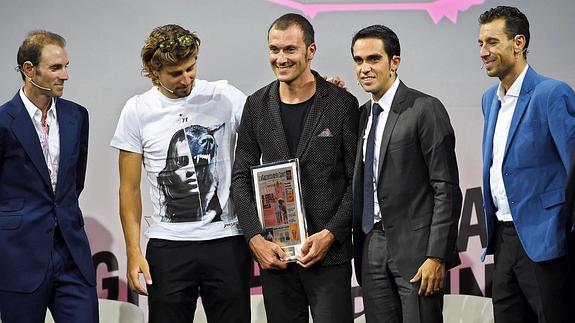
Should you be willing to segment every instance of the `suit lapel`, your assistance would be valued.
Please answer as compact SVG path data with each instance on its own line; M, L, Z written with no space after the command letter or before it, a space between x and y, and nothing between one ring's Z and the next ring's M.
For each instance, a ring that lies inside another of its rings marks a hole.
M12 125L12 130L16 137L20 142L23 149L27 153L36 169L38 170L41 178L48 187L52 190L48 168L46 164L39 139L33 123L18 93L17 93L12 102L12 109L8 112L14 119Z
M493 139L499 111L501 106L500 102L496 94L494 94L491 103L489 110L488 119L486 119L487 125L485 132L485 145L483 162L484 168L487 167L487 170L491 165L492 158L493 152Z
M78 137L77 131L78 127L76 125L77 120L73 116L73 114L68 111L66 105L62 104L60 100L56 101L57 116L59 128L60 155L58 167L58 179L56 187L56 192L59 192L58 188L64 181L62 180L65 175L63 173L67 169L73 155L73 150Z
M360 116L359 127L360 131L358 134L358 140L357 155L360 159L359 160L363 161L364 155L363 157L364 136L367 125L368 118L370 111L371 100L369 100L361 107L360 112Z
M323 83L323 79L318 78L318 76L314 74L316 81L316 89L315 98L312 107L308 114L299 140L297 149L296 153L296 157L301 159L306 147L310 141L313 137L315 129L321 117L322 112L326 104L324 97L325 97L327 93L327 89L326 84Z
M407 92L407 87L401 81L393 100L384 129L381 142L380 149L378 167L378 177L381 176L382 166L385 160L386 154L387 149L390 141L391 135L396 124L399 116L404 107L403 108L403 103L405 100Z
M511 122L507 140L505 149L504 158L505 159L511 143L513 139L521 119L526 110L531 98L532 91L534 87L534 82L535 72L529 67L528 70L523 81L521 88L520 94L517 101Z
M277 147L282 159L287 160L291 158L291 156L287 142L283 125L281 117L280 106L279 85L279 81L275 81L272 85L270 91L270 100L268 103L272 123L269 128L270 132L270 136L269 138L272 147Z

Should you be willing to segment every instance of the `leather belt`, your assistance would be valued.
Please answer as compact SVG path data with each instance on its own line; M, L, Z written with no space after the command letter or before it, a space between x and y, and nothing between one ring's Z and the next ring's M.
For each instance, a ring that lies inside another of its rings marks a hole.
M505 227L514 227L514 225L513 221L497 221L497 225Z

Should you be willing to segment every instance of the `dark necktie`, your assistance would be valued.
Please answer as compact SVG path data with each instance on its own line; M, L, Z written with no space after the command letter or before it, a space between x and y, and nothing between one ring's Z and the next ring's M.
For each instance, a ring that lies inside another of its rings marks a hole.
M374 154L376 130L378 121L378 116L383 110L379 104L374 103L372 109L372 114L371 125L367 140L364 164L363 191L363 206L362 229L367 234L373 227L374 223Z

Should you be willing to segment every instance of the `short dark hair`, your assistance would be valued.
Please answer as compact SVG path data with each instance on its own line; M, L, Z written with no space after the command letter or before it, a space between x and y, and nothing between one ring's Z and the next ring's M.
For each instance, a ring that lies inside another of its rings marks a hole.
M353 36L351 46L351 52L353 57L353 47L356 41L359 39L373 38L382 40L384 48L385 53L388 55L388 59L391 60L395 56L400 56L400 44L398 36L391 29L386 26L382 25L373 25L364 28L359 31Z
M268 30L268 36L271 29L283 30L287 29L293 25L297 25L303 32L305 46L309 46L315 42L314 37L314 30L311 24L306 18L301 15L293 13L288 13L276 19L270 26Z
M152 73L166 66L172 66L180 64L192 57L197 57L201 42L197 34L186 29L178 25L173 24L170 24L157 27L153 30L145 41L144 46L141 51L141 57L143 65L143 76L150 78L155 85L159 85L158 78ZM173 40L181 36L188 36L191 40L189 46L177 46L171 51L165 52L160 49L160 43L169 40Z
M65 39L60 35L44 30L35 30L30 32L29 32L26 38L20 46L17 55L17 62L23 81L25 77L24 73L20 70L25 61L30 61L35 66L39 66L42 49L47 45L56 45L63 48L65 47L66 43Z
M478 20L479 20L480 25L486 24L502 18L505 22L506 33L509 39L511 39L518 35L524 35L526 40L523 54L526 58L530 39L529 22L527 17L518 8L507 6L498 6L490 9L481 14Z

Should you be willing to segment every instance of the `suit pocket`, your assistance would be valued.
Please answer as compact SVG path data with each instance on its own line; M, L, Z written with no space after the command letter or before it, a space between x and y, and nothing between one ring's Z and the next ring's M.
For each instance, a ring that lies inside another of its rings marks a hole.
M1 216L3 212L11 213L12 212L20 211L23 209L24 205L24 199L22 198L15 198L17 199L12 199L0 201L0 216Z
M565 203L565 199L564 190L562 189L558 189L556 190L550 191L543 193L540 195L542 203L542 206L546 209L552 208L552 207L563 204Z
M150 238L147 245L148 247L157 248L164 248L169 245L169 241L167 240L154 238Z
M11 216L1 216L0 219L0 230L11 230L16 229L21 226L20 225L22 220L22 215L15 215Z
M311 159L312 162L323 164L334 165L336 161L336 141L334 137L317 137L317 136L313 138L310 147L310 151L313 156Z
M404 149L405 148L410 147L418 143L414 140L410 138L404 138L400 140L396 141L393 140L393 137L389 144L388 149L389 152L392 152Z
M542 126L542 121L538 120L534 119L536 120L532 120L522 121L521 126L520 126L522 131L523 130L531 133L534 132L539 132Z
M419 217L416 219L411 219L410 221L411 229L414 231L422 229L430 226L430 222L431 218L430 216L427 216L423 217Z
M11 230L16 229L20 227L22 221L22 217L21 212L24 207L24 198L15 198L17 199L12 199L0 201L0 230Z

